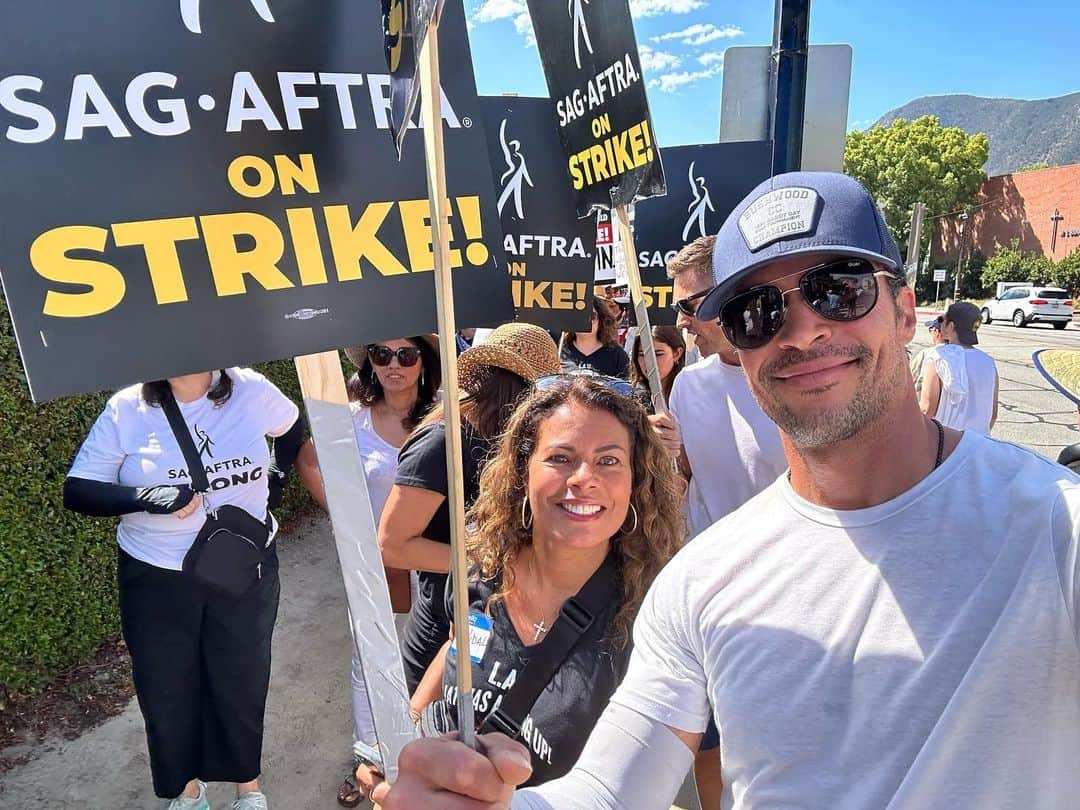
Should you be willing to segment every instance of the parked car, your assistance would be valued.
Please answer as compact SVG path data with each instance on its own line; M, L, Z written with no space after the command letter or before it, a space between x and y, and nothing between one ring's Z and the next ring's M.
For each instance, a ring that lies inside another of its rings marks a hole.
M995 320L1009 320L1017 327L1024 327L1031 323L1051 323L1056 330L1064 329L1073 318L1073 303L1065 289L1030 285L1010 287L999 296L987 301L981 309L982 322L988 324Z

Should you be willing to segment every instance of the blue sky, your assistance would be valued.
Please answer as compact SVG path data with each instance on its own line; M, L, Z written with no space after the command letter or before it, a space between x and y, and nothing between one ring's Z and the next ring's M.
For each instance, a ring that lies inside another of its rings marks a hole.
M958 93L997 97L1044 98L1080 91L1080 15L1071 4L1044 0L890 0L812 0L810 43L850 43L855 51L848 128L865 128L884 113L919 96ZM731 45L768 45L772 39L773 3L769 0L630 0L649 89L650 107L661 145L713 142L717 139L724 50ZM514 92L524 95L547 95L539 57L531 39L525 0L465 0L478 85L481 94Z

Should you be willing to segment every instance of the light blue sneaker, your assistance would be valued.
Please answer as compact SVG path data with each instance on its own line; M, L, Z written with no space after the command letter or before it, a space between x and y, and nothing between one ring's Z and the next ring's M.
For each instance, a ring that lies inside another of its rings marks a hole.
M199 780L199 795L195 798L186 797L182 795L170 801L166 810L210 810L210 806L206 797L206 784Z
M232 810L268 810L268 806L266 796L261 792L256 791L247 793L235 800L232 805Z

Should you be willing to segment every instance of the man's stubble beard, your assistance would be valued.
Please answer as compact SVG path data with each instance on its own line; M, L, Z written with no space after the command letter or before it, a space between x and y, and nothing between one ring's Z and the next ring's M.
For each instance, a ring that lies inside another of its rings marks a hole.
M791 440L798 448L817 448L851 439L879 421L889 410L895 393L903 383L903 374L907 373L907 363L899 364L895 355L883 370L883 375L876 377L872 361L875 355L863 345L831 346L815 351L788 355L762 367L758 374L759 402L763 410ZM855 358L859 360L860 375L852 398L846 405L801 413L796 412L773 393L778 384L771 375L793 365L829 356Z

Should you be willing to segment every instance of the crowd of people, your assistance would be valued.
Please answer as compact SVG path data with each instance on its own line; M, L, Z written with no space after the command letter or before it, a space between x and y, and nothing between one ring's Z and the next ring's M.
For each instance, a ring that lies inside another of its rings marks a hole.
M650 412L640 334L621 345L615 308L598 296L588 330L557 336L521 322L455 335L461 390L461 447L467 522L469 628L454 627L450 605L450 500L438 339L415 335L345 350L356 371L346 385L393 605L406 617L399 642L419 740L405 747L393 786L358 760L349 765L336 800L348 808L370 798L387 810L426 808L666 809L692 766L703 810L781 806L850 808L968 806L1059 808L1073 801L1071 766L1080 752L1080 478L1022 449L987 438L997 414L997 376L991 359L977 348L978 310L959 302L928 325L936 345L910 360L906 351L918 323L899 254L872 199L856 181L824 172L771 177L742 201L716 235L695 240L668 262L678 322L651 331L669 415ZM271 508L292 465L315 501L326 507L318 458L292 402L250 369L227 369L130 387L114 395L92 429L65 482L65 504L89 515L119 516L121 608L150 750L155 792L174 810L207 810L206 781L236 783L236 810L267 808L259 786L262 727L278 587ZM226 503L243 508L264 531L257 577L236 595L199 579L192 554L207 544L206 526ZM470 635L479 752L440 736L457 730L455 636ZM359 659L351 669L355 744L377 742ZM203 464L222 473L206 488L192 475L182 432Z

